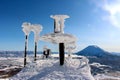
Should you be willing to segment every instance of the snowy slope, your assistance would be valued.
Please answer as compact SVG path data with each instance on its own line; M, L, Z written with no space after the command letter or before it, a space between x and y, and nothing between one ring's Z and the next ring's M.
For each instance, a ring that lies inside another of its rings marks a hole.
M35 62L32 62L34 61L28 63L26 67L22 69L23 70L16 75L10 78L10 80L94 80L93 76L91 75L90 68L89 64L86 63L88 63L88 59L84 57L80 56L80 59L76 59L66 58L65 60L65 64L62 66L59 65L59 59L53 58L53 57L48 59L44 59L38 58L40 59Z

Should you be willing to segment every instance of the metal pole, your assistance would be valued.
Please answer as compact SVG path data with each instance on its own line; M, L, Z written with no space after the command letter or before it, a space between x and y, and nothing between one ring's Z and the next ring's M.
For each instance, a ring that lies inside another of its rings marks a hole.
M34 57L34 61L36 61L37 53L37 42L35 42L35 50Z
M54 18L54 33L56 33L55 29L56 27L56 22Z
M64 51L64 43L59 43L59 53L60 63L61 67L64 63L64 56L65 58L64 54L65 56Z
M24 57L24 68L26 64L26 60L27 52L27 40L28 36L26 34L25 39L25 46Z

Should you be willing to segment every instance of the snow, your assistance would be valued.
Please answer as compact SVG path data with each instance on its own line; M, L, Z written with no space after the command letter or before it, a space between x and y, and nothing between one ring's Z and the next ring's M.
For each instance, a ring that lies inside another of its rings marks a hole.
M103 65L99 63L93 62L95 63L90 64L90 65L98 67L110 67L112 66L104 65Z
M31 31L33 31L35 35L34 40L36 42L38 42L40 37L39 35L42 30L42 25L38 24L32 24L28 22L24 22L22 25L23 29L22 29L25 34L25 35L29 35Z
M58 54L51 54L52 57L50 57L47 59L42 59L42 55L40 55L42 54L38 55L38 60L35 62L33 62L34 58L32 57L35 55L29 55L27 58L27 63L28 63L25 68L24 68L17 74L12 77L4 79L0 79L1 80L81 80L79 79L84 80L103 80L101 79L106 80L106 79L108 80L112 79L113 80L120 80L120 76L112 76L105 74L98 74L94 76L94 79L93 76L91 74L89 64L87 64L89 60L86 57L74 55L71 55L71 58L68 58L68 55L65 55L65 64L62 66L59 65L59 61ZM5 64L9 67L3 68L1 67L0 71L1 70L6 70L11 68L15 68L19 66L17 65L23 66L23 61L24 59L20 57L0 57L0 65L4 63ZM100 67L102 66L106 66L107 65L102 65L98 63L92 63L94 64L90 64L92 65ZM11 65L12 63L12 67ZM71 59L72 58L74 59Z
M0 79L1 80L10 80L7 78L5 79Z
M98 75L94 76L95 80L100 80L105 79L109 80L107 79L112 80L120 80L120 79L119 75L118 77L110 76L103 74L96 74Z
M72 46L74 46L73 43L74 45L77 40L76 37L70 34L66 34L65 32L65 34L59 33L48 33L50 34L46 34L41 37L41 40L49 42L56 43L56 44L61 43L72 44Z
M47 59L43 59L39 57L39 58L36 62L32 61L33 59L30 59L31 61L29 61L27 65L16 75L10 78L9 80L81 80L79 79L84 80L94 80L93 76L91 75L90 68L89 64L86 63L88 63L88 59L84 57L79 57L82 59L74 59L66 57L65 60L65 64L62 66L59 65L59 59L52 57L51 57ZM56 54L55 56L57 56Z
M9 58L11 57L8 58L4 57L0 57L0 70L3 70L3 67L5 67L5 69L14 67L18 66L20 66L18 67L23 66L23 58L18 57L20 58L13 57Z
M54 19L55 23L55 32L60 33L64 33L64 23L66 18L70 18L69 17L68 15L51 15L50 17Z

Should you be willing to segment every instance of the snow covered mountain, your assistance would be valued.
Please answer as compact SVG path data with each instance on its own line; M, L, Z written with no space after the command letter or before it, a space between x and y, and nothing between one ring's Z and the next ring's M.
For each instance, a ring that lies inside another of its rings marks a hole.
M82 50L75 54L79 55L90 56L102 57L105 56L103 57L111 55L113 55L108 52L104 50L99 47L94 45L91 45Z
M107 75L112 74L110 75L114 76L120 73L120 65L119 67L120 63L119 60L120 62L120 56L116 54L118 54L120 53L114 54L116 53L110 52L108 52L104 50L99 47L94 45L91 45L82 50L75 54L80 55L86 56L89 60L89 63L91 67L92 76L93 75L97 77L99 77L96 75L102 74L100 75L104 74ZM102 79L105 80L111 80L109 78L107 79ZM120 80L120 79L112 79L115 80Z

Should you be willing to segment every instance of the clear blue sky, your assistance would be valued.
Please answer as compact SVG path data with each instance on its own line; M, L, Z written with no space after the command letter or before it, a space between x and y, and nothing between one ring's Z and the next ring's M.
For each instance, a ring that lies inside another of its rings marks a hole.
M78 39L77 46L78 44L77 49L80 50L88 46L89 45L97 45L104 49L105 50L115 52L120 52L120 5L119 7L120 3L118 0L109 0L103 1L105 0L99 0L98 2L95 0L0 0L0 50L13 50L15 51L20 50L18 51L24 50L24 33L22 32L22 28L21 26L23 22L29 22L35 24L40 24L43 26L43 30L40 35L53 32L53 21L50 17L50 15L59 14L66 14L70 16L70 18L66 19L65 26L65 33L69 33L75 35ZM34 50L34 35L32 32L29 37L29 45L28 50ZM39 42L38 50L42 50L42 46L44 45L53 46L53 48L52 49L56 51L58 49L53 44L47 45L49 44L44 42L40 41Z

